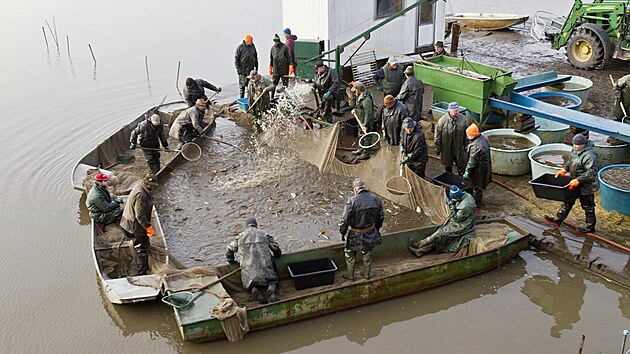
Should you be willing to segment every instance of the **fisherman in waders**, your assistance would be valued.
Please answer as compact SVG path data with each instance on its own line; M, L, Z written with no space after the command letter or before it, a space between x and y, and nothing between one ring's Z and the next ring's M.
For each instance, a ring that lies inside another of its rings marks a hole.
M386 95L384 98L382 110L382 131L383 137L391 146L398 146L400 142L403 120L407 117L409 117L409 113L406 107L402 102L397 100L391 95Z
M353 85L352 91L354 91L357 96L355 107L352 112L356 117L356 119L360 120L364 129L361 134L366 134L370 132L374 132L376 123L374 116L373 101L372 95L365 87L361 81L356 81ZM358 150L351 153L354 155L360 155L356 158L359 160L366 160L371 156L373 148L364 149L363 147ZM365 146L370 146L373 142L370 137L366 137L364 141Z
M472 189L472 194L476 202L478 208L482 202L483 192L492 180L492 169L490 153L490 145L488 140L485 136L481 135L476 124L471 124L466 130L466 134L469 141L467 148L467 156L468 160L465 171L462 177Z
M95 176L94 184L88 194L86 201L86 205L88 209L90 218L91 218L98 224L102 224L102 231L105 231L105 226L119 220L123 212L122 208L120 206L122 203L122 198L118 197L113 201L108 190L108 186L107 182L109 178L107 175L100 173Z
M135 150L139 139L140 146L148 149L143 149L144 156L151 172L155 174L160 170L160 152L153 149L159 149L160 142L165 151L169 152L170 151L163 124L159 115L153 114L150 118L139 123L135 129L131 132L130 141L130 149Z
M270 108L270 94L275 90L275 86L272 81L261 76L256 70L252 70L249 74L249 79L250 79L247 90L247 95L249 99L249 107L258 121L262 118L262 114Z
M449 191L449 195L445 197L445 201L448 206L450 211L449 215L443 224L430 236L417 242L411 241L409 248L416 256L421 257L434 249L439 253L444 253L448 252L453 253L457 252L462 248L468 246L470 239L475 237L475 226L476 212L475 201L473 197L456 186L452 185Z
M282 252L279 246L269 234L257 228L257 220L253 217L249 217L246 222L246 230L240 233L236 239L230 242L227 249L226 258L230 264L239 263L242 268L241 277L243 287L251 292L261 304L266 304L267 300L260 291L259 288L266 288L269 299L272 303L278 301L276 293L279 278L272 257L280 257Z
M437 156L441 156L441 162L447 172L452 172L452 166L455 162L460 176L464 173L467 161L465 144L466 142L466 130L469 124L467 118L459 113L459 105L455 102L451 102L448 106L448 110L446 114L441 117L435 127L435 151Z
M183 144L193 141L194 138L198 136L204 137L205 135L203 128L201 124L206 111L206 101L202 99L198 99L195 106L191 107L180 113L173 123L169 132L169 135L180 140Z
M185 82L185 86L183 90L183 95L184 99L188 105L188 107L193 107L198 99L208 100L208 98L205 94L205 88L209 89L218 93L222 91L221 88L214 85L202 79L195 79L188 77Z
M615 100L616 98L613 113L617 121L621 121L625 116L621 108L621 104L623 104L626 114L630 115L629 111L630 109L630 73L618 79L615 84L614 88ZM626 122L628 121L626 118Z
M416 122L412 117L406 117L403 122L403 130L400 141L400 149L401 153L404 157L400 162L401 165L407 164L412 171L421 178L425 178L426 165L428 161L428 149L425 137L421 127Z
M421 118L423 102L424 88L423 83L414 76L414 70L413 66L409 66L404 71L406 79L403 83L400 91L396 98L399 101L405 105L409 113L409 117L413 118L417 123Z
M355 195L350 198L346 203L340 226L340 230L342 241L345 241L345 257L348 270L343 276L345 279L354 280L354 271L357 252L361 251L363 258L364 270L363 274L365 279L369 279L371 275L371 271L373 248L381 243L382 239L379 231L383 224L384 220L384 209L380 199L366 189L364 181L358 177L353 183L353 191Z
M140 184L136 185L132 190L127 200L120 224L124 231L127 237L132 239L138 256L138 275L146 275L149 267L148 258L150 246L150 239L155 232L151 224L151 215L154 204L154 202L151 190L159 184L157 178L153 173L149 173L143 179Z
M578 134L573 137L573 148L570 153L569 159L564 166L554 177L565 176L568 172L574 179L570 181L569 188L571 191L579 186L579 197L574 198L565 202L554 217L544 215L544 219L558 227L565 220L576 201L579 198L581 206L585 212L586 226L577 228L576 231L580 233L590 233L595 231L596 220L594 194L599 188L599 184L597 176L598 168L598 157L593 148L594 144L582 134Z
M240 98L244 98L246 89L250 80L248 75L253 70L258 70L258 58L256 48L253 42L253 38L250 34L246 34L244 41L237 47L235 54L235 59L234 61L239 79Z
M324 111L324 117L327 122L332 123L332 108L341 88L339 77L335 69L329 67L320 60L318 60L315 65L316 76L313 80L312 92L317 92L321 98L322 104Z

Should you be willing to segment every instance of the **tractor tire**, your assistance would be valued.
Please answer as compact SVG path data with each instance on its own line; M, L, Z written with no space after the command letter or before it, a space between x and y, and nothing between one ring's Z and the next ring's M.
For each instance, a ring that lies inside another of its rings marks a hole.
M611 42L608 36L604 29L593 24L588 23L577 28L571 35L567 43L566 49L568 60L574 67L585 70L601 69L610 55Z

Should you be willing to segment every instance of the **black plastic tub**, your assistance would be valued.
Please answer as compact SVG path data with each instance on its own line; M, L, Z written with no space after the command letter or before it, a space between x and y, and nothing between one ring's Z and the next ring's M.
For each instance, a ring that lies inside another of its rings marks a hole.
M294 263L287 264L287 268L289 273L294 280L294 285L296 290L300 290L313 287L333 284L337 267L333 260L329 258L324 258L322 259L318 259Z
M437 176L432 179L436 184L444 186L449 188L453 185L458 186L461 190L465 191L469 191L470 187L465 184L463 178L453 173L445 172Z
M579 195L579 187L569 191L569 184L573 177L567 176L560 176L556 179L553 174L546 173L533 180L529 181L537 198L565 202L569 200L577 198Z
M359 129L359 125L356 119L352 118L344 122L345 130L346 134L349 136L358 137Z

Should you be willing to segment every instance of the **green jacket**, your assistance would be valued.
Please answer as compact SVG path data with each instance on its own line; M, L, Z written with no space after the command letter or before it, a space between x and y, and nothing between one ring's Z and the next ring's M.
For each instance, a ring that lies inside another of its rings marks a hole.
M599 184L597 176L598 168L598 157L593 148L594 144L589 140L583 149L579 151L572 149L567 162L563 168L569 172L569 175L577 179L580 183L580 195L587 195L594 194L599 188Z
M468 193L464 192L462 199L455 203L450 198L446 197L445 201L449 206L451 213L447 222L437 230L436 230L432 236L436 236L435 243L437 251L441 253L446 252L456 252L463 247L468 245L470 238L475 237L476 203L473 197Z
M94 185L89 192L86 201L86 205L88 209L90 217L97 223L110 224L115 221L117 209L119 208L119 203L113 200L108 190L100 188L95 184Z
M621 109L620 102L623 102L626 113L630 116L630 74L624 76L617 80L614 90L615 95L616 99L614 108L613 113L617 120L621 120L624 116L624 115Z
M368 132L374 130L374 126L375 122L373 104L373 99L370 91L366 90L357 98L355 106L355 112L357 116L361 121L362 124L367 128Z

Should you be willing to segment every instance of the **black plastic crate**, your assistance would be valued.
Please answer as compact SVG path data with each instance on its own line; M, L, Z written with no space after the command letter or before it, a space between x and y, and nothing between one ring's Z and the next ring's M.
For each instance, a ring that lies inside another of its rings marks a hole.
M449 188L453 185L458 186L461 190L465 191L469 191L471 188L465 184L463 178L453 173L445 172L437 176L432 179L435 183Z
M325 258L287 264L287 268L294 281L295 290L299 290L313 287L333 284L337 267L333 260L329 258Z
M359 131L359 125L356 119L352 118L344 122L345 130L346 134L349 136L358 137Z
M560 176L556 179L553 174L546 173L533 180L529 181L537 198L559 201L565 202L565 201L577 198L579 195L579 187L569 191L569 184L573 177L567 176Z

